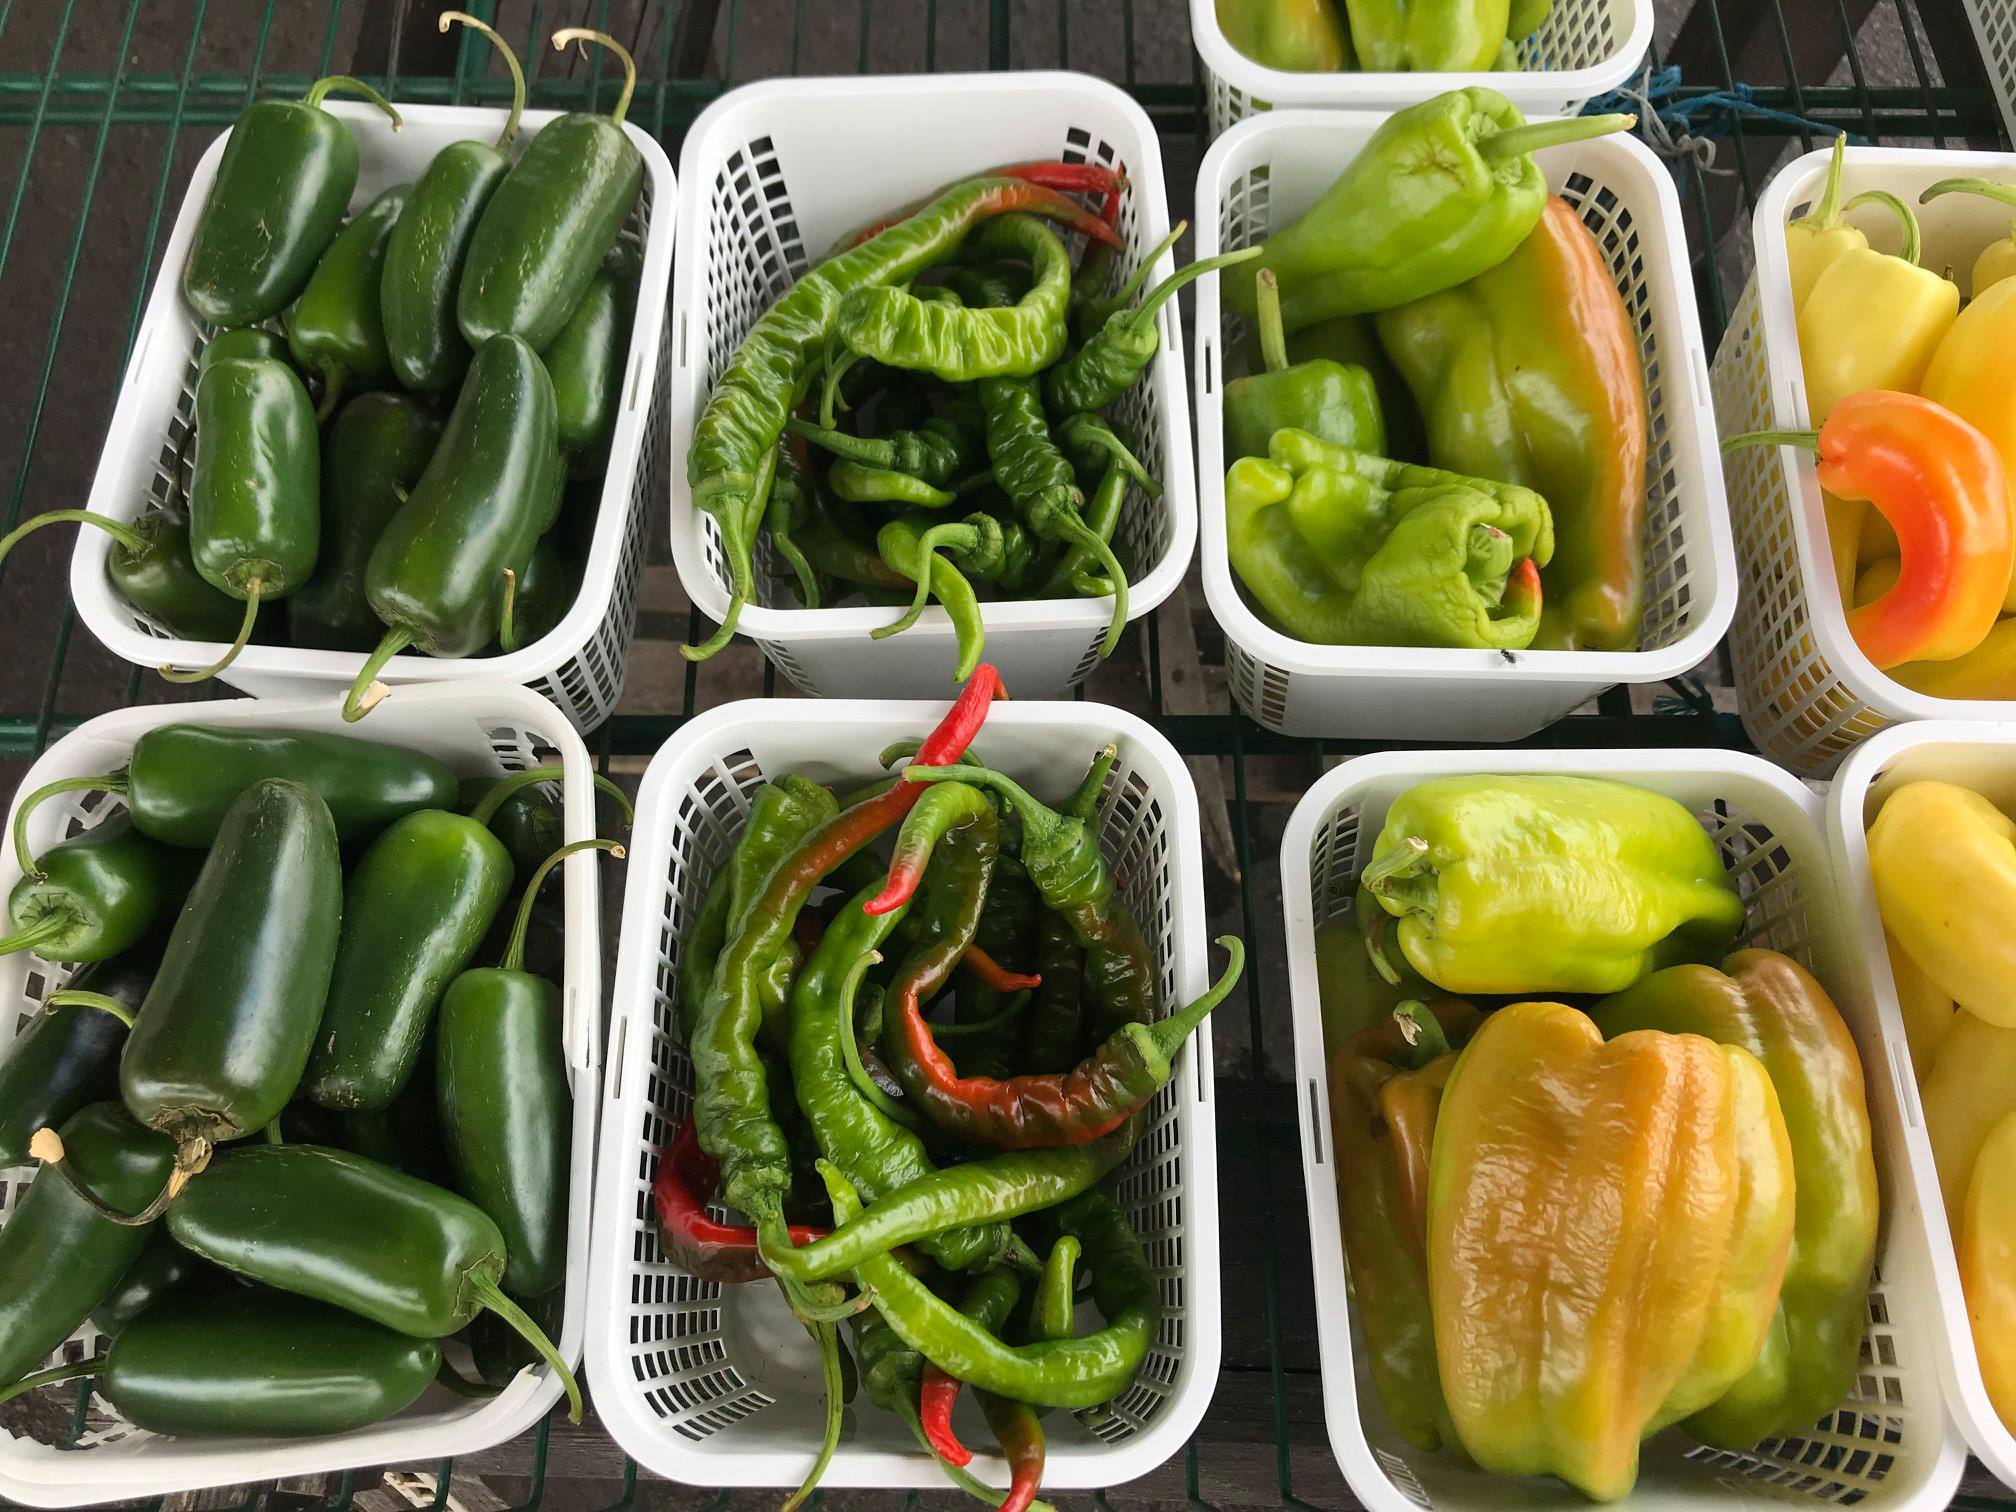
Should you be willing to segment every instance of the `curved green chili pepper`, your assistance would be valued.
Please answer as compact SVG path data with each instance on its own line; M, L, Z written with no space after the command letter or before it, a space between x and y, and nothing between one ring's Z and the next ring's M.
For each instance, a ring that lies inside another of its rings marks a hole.
M956 504L959 495L936 487L908 473L890 469L869 467L844 458L835 462L827 469L827 485L838 498L850 503L890 503L912 508L941 509Z
M985 421L976 403L962 394L914 429L898 429L879 439L859 437L792 418L786 428L788 433L802 438L839 457L866 467L904 472L934 487L944 487L970 472L984 457Z
M164 917L189 875L188 859L140 834L127 814L117 813L98 825L46 849L10 892L7 906L14 932L0 937L0 957L29 949L48 961L83 962L106 960L133 947Z
M1129 275L1111 295L1098 294L1116 256L1115 249L1100 243L1090 244L1074 284L1071 317L1073 337L1080 345L1092 339L1113 315L1131 305L1162 256L1172 251L1188 229L1188 222L1180 222L1142 258Z
M990 515L976 514L959 521L929 522L912 517L899 517L886 523L877 534L877 545L883 560L916 584L910 609L894 623L871 630L871 638L882 639L909 629L921 614L928 596L935 597L952 622L957 639L958 655L952 680L963 681L978 664L984 649L984 625L978 599L960 564L977 562L983 565L1000 561L1003 543L1001 527Z
M380 294L387 242L412 189L401 183L378 195L344 227L321 256L304 289L283 315L291 356L301 369L318 373L323 387L315 415L319 423L332 415L352 379L369 386L386 381L393 376L383 328Z
M1109 582L1089 578L1094 555L1080 546L1074 545L1066 549L1030 596L1036 598L1057 598L1072 594L1084 596L1103 596L1113 590ZM1087 528L1097 537L1110 545L1132 482L1124 468L1116 463L1108 468L1082 514Z
M1139 460L1115 425L1097 414L1082 411L1066 417L1055 429L1055 437L1060 448L1081 476L1102 476L1112 467L1117 466L1152 498L1160 498L1163 488Z

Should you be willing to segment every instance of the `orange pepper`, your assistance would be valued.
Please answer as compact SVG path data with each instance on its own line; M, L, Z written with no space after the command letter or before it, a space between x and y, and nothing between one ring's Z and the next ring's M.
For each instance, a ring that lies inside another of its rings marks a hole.
M1876 668L1887 669L1909 661L1942 661L1966 655L1984 640L1998 617L2016 558L2016 526L2012 526L2005 469L1995 448L1982 432L1939 404L1911 394L1869 389L1841 399L1819 431L1767 431L1729 438L1723 449L1754 443L1797 445L1817 451L1819 485L1832 495L1870 503L1893 525L1900 543L1900 572L1895 586L1874 601L1849 610L1850 633Z

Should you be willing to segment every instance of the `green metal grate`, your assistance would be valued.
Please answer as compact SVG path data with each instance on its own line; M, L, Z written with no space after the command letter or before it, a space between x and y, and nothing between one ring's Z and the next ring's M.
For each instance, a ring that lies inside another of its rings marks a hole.
M255 93L295 93L331 69L359 74L401 100L491 104L509 96L480 41L434 34L434 6L391 0L0 0L0 300L8 330L0 376L1 522L83 498L170 218L198 153ZM1326 764L1369 745L1281 738L1235 715L1222 683L1223 644L1192 586L1137 629L1083 694L1152 716L1226 802L1208 877L1215 926L1237 928L1254 944L1244 1018L1222 1014L1218 1030L1227 1307L1223 1373L1212 1412L1188 1450L1154 1475L1093 1502L1349 1506L1323 1427L1292 1101L1279 1093L1289 1056L1275 851L1289 805ZM596 24L632 46L642 75L632 113L674 156L695 114L733 84L780 74L1073 67L1124 83L1156 120L1179 216L1205 144L1203 102L1181 0L492 0L471 6L522 48L538 106L568 108L604 98L613 80L599 59L560 58L538 43L559 25ZM1744 107L1715 118L1716 163L1675 159L1705 323L1716 338L1747 272L1748 212L1777 161L1842 128L1879 142L2004 146L2001 117L1959 4L1944 0L1663 0L1654 65L1678 68L1679 88L1661 98L1702 106L1744 90ZM10 784L49 740L96 712L179 695L77 636L67 600L68 531L26 542L0 572L0 771ZM682 1491L649 1482L596 1431L559 1424L455 1465L402 1467L433 1478L393 1501L374 1475L332 1477L325 1486L249 1489L238 1504L476 1506L626 1508L636 1501L760 1505L768 1496ZM594 737L604 767L629 774L694 713L738 697L790 694L746 642L701 669L679 662L673 645L703 628L678 590L659 528L623 710ZM1528 743L1560 746L1746 745L1719 664L1662 688L1612 692ZM1981 1476L1966 1501L2009 1505L2008 1495Z

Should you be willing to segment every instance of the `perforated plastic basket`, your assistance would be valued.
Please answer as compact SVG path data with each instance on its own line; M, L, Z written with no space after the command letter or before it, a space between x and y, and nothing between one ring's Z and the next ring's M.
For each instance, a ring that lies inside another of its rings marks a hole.
M1418 1452L1392 1432L1369 1376L1348 1288L1336 1197L1315 933L1326 924L1352 925L1356 879L1394 798L1420 780L1465 773L1572 773L1632 782L1680 801L1702 820L1749 908L1740 945L1777 949L1797 959L1823 981L1853 1033L1865 1067L1885 1210L1858 1386L1845 1403L1807 1435L1767 1442L1748 1454L1706 1449L1672 1429L1646 1442L1631 1506L1672 1512L1744 1501L1854 1504L1874 1512L1926 1512L1946 1506L1964 1466L1964 1451L1942 1408L1936 1360L1940 1327L1924 1233L1910 1215L1909 1138L1885 1051L1896 1017L1873 997L1852 909L1844 907L1820 824L1820 801L1785 773L1756 758L1724 751L1459 752L1371 755L1345 763L1323 777L1296 807L1283 839L1282 864L1304 1169L1309 1206L1326 1416L1333 1449L1352 1488L1372 1512L1407 1512L1411 1508L1585 1508L1581 1495L1552 1480L1487 1476L1456 1454Z
M1719 463L1708 407L1703 345L1677 200L1668 170L1635 139L1615 136L1546 150L1536 156L1553 190L1577 208L1609 262L1639 335L1649 412L1643 649L1626 653L1326 646L1296 640L1267 624L1245 600L1227 558L1222 388L1246 368L1241 348L1248 323L1223 311L1217 274L1200 280L1196 305L1197 395L1203 582L1212 613L1227 633L1227 678L1241 707L1261 725L1295 735L1495 742L1528 735L1614 683L1654 682L1686 671L1710 654L1734 612L1736 581ZM1243 122L1214 143L1200 167L1197 192L1199 257L1256 243L1313 204L1386 117L1368 111L1277 111Z
M501 1394L486 1401L465 1400L433 1387L408 1411L359 1432L313 1439L234 1438L207 1440L166 1437L131 1428L95 1394L74 1448L0 1432L0 1496L35 1506L75 1506L392 1463L432 1461L492 1447L527 1430L553 1407L562 1390L551 1371L542 1366L520 1374ZM564 834L569 842L595 833L592 766L579 737L557 708L521 687L473 682L395 689L361 726L345 726L335 698L133 707L90 720L52 746L25 776L19 794L60 778L115 771L124 765L136 740L148 730L185 719L218 726L338 732L427 752L464 776L486 776L559 762ZM563 1324L554 1338L565 1358L579 1359L585 1323L589 1214L602 1045L598 878L593 855L576 855L563 863L565 954L563 989L565 1051L573 1097L567 1273ZM0 1054L74 969L24 954L0 958ZM104 794L54 796L35 811L27 830L32 852L101 822L122 805ZM34 1174L33 1166L0 1171L0 1215L5 1215ZM51 1363L100 1353L97 1332L86 1325ZM0 896L21 877L11 846L0 848Z
M618 965L592 1275L589 1368L600 1418L619 1445L647 1469L695 1486L795 1486L808 1468L822 1432L818 1361L774 1286L702 1283L669 1263L660 1244L649 1193L659 1150L691 1106L692 1070L675 1022L674 984L685 937L710 875L744 826L749 792L767 778L794 771L845 788L880 774L872 754L896 739L925 735L945 710L932 703L744 701L707 713L684 728L656 756L640 788ZM1183 1445L1200 1419L1217 1381L1220 1345L1218 1221L1209 1023L1183 1051L1173 1080L1147 1109L1140 1143L1119 1176L1116 1197L1142 1240L1166 1311L1136 1382L1104 1410L1048 1418L1046 1487L1104 1488L1147 1473ZM1143 720L1098 704L1023 702L997 703L973 749L1051 801L1068 791L1102 743L1116 743L1119 759L1098 808L1102 848L1155 953L1163 1003L1186 1002L1209 983L1196 794L1179 754ZM893 1416L858 1400L848 1408L845 1438L823 1484L882 1488L943 1486L943 1477ZM993 1442L977 1416L961 1426L970 1445ZM974 1471L1005 1486L1005 1466L982 1459Z
M642 247L642 268L621 403L581 589L566 614L550 633L512 653L456 660L411 654L394 657L380 676L388 683L475 678L528 685L559 706L578 729L591 729L609 716L621 694L634 622L648 500L661 498L664 450L661 346L675 222L676 191L669 161L652 137L627 122L624 129L643 157L644 171L640 203L621 234ZM90 496L93 512L133 520L153 503L182 499L188 480L196 361L210 333L181 299L181 277L199 214L215 174L228 132L199 159L177 218L127 367ZM507 113L497 109L400 104L405 127L395 133L382 113L368 105L332 101L325 107L348 123L359 143L360 171L353 209L393 184L416 180L441 148L462 139L494 140ZM72 558L71 589L83 622L111 651L139 666L203 667L224 653L224 645L169 637L139 615L114 589L105 572L111 540L103 531L80 529ZM221 676L234 686L259 696L307 696L352 682L364 658L358 654L254 643ZM527 110L521 120L521 146L559 113Z
M1726 458L1732 524L1744 585L1730 645L1743 722L1761 752L1805 775L1827 775L1856 743L1894 722L1921 719L2003 719L2016 710L2010 701L1940 699L1911 691L1876 669L1851 639L1829 556L1822 498L1811 454L1793 448L1751 447ZM1757 266L1731 317L1712 370L1716 416L1723 435L1809 424L1795 318L1791 306L1783 227L1816 203L1827 172L1830 151L1814 151L1791 162L1774 177L1758 201L1753 227ZM1845 158L1847 192L1887 189L1915 206L1924 234L1923 265L1969 268L1982 246L2009 233L2008 210L1982 197L1954 194L1916 205L1919 192L1941 178L1962 175L2006 177L2016 160L2007 154L1849 147ZM1881 249L1897 247L1895 222L1862 210L1849 216Z
M694 508L685 472L685 456L711 387L757 318L844 235L930 195L947 183L1011 162L1059 158L1108 164L1128 175L1119 220L1128 271L1170 230L1161 158L1155 130L1139 104L1110 84L1073 72L776 79L730 91L700 116L685 140L680 175L690 187L681 211L681 256L675 271L670 436L672 546L680 579L693 602L718 621L729 605L718 526ZM904 634L874 642L868 633L896 617L888 607L859 606L806 610L797 604L766 544L757 563L757 599L744 610L739 626L800 689L827 696L940 697L949 686L957 649L948 617L935 604ZM1176 588L1187 568L1195 531L1194 478L1178 309L1173 301L1160 313L1161 351L1116 409L1165 492L1156 502L1134 489L1120 517L1115 546L1132 568L1130 619L1147 614ZM986 603L986 654L1018 697L1059 697L1089 674L1111 615L1110 598ZM1166 254L1154 277L1174 271Z
M1190 0L1192 32L1203 64L1211 132L1214 137L1242 118L1276 108L1331 108L1395 110L1448 90L1479 85L1502 93L1529 115L1573 115L1591 98L1623 85L1640 66L1653 36L1653 0L1556 0L1547 23L1518 47L1522 71L1402 73L1347 72L1305 73L1272 69L1250 60L1231 46L1217 20L1215 0Z
M1929 721L1901 725L1874 736L1846 758L1826 801L1830 836L1842 874L1843 903L1875 991L1884 1059L1904 1112L1904 1159L1886 1194L1894 1204L1900 1193L1909 1199L1896 1208L1900 1220L1919 1225L1928 1249L1938 1312L1937 1343L1947 1405L1973 1451L2003 1483L2016 1487L2016 1437L1998 1415L1984 1385L1957 1265L1955 1247L1919 1099L1917 1077L1901 1015L1869 868L1866 829L1891 791L1903 783L1922 780L1946 781L1974 789L2006 810L2016 803L2016 723Z
M2016 139L2016 5L2010 0L1962 0L1975 31L1985 65L2010 137Z

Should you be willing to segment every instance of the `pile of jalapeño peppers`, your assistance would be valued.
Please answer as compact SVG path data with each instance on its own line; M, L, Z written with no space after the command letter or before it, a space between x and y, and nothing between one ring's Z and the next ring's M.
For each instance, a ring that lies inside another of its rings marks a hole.
M23 799L13 838L23 864L0 949L79 966L0 1058L0 1165L42 1162L0 1231L0 1399L84 1376L126 1421L164 1435L304 1436L347 1432L404 1410L436 1381L459 1395L494 1395L531 1363L553 1368L579 1422L580 1392L554 1343L565 1289L572 1112L559 986L564 929L539 892L564 857L611 841L564 842L551 767L462 783L440 760L402 747L304 731L169 723L141 736L121 771L55 782ZM49 796L86 789L119 795L124 810L32 856L25 843L28 816ZM99 1357L30 1374L87 1320L110 1342ZM481 1381L470 1381L443 1351L460 1334Z
M743 833L709 880L681 952L676 1003L696 1078L691 1109L660 1157L652 1192L666 1253L695 1277L730 1284L775 1278L821 1349L826 1390L826 1439L789 1509L814 1489L837 1444L845 1385L840 1324L848 1322L856 1377L871 1401L898 1415L957 1485L1011 1512L1030 1506L1043 1468L1042 1412L1098 1407L1127 1389L1156 1335L1160 1302L1140 1243L1104 1183L1133 1150L1142 1111L1171 1078L1180 1046L1238 979L1244 948L1224 937L1231 964L1204 997L1164 1017L1154 956L1100 854L1095 814L1116 756L1104 749L1060 809L1051 809L968 751L1001 685L994 667L981 665L933 733L882 753L896 773L844 798L797 774L778 775L753 792ZM962 1383L971 1383L1014 1476L1006 1497L974 1480L950 1416ZM1080 1333L1076 1320L1076 1272L1084 1265L1102 1326ZM949 988L952 1018L934 1025L926 1014ZM887 868L866 847L894 831ZM709 1215L717 1195L741 1222Z
M626 79L612 115L569 113L545 125L511 158L524 98L523 73L507 45L479 19L451 10L439 19L477 29L501 52L514 80L514 101L495 145L461 140L439 150L417 181L390 186L345 222L360 170L353 132L320 104L335 89L366 95L401 129L401 115L367 86L341 75L319 80L300 101L259 100L237 118L198 220L182 280L183 297L208 330L194 380L193 465L186 488L131 524L72 509L37 516L0 540L1 556L26 532L58 520L94 525L115 537L107 572L120 595L154 628L181 639L229 643L218 661L196 673L161 669L173 681L201 681L226 668L250 641L368 654L345 711L355 719L382 695L373 679L389 657L409 648L453 658L511 652L550 633L576 601L619 405L639 272L637 248L618 234L639 200L643 161L621 125L636 79L630 55L605 34L574 27L554 33L553 45L600 43L621 58Z
M833 605L850 595L904 609L876 638L907 630L933 599L945 609L958 638L953 681L966 681L981 661L984 633L979 584L1005 599L1112 598L1102 655L1111 655L1128 618L1128 575L1113 539L1132 489L1161 493L1113 408L1142 380L1159 350L1162 308L1193 279L1258 252L1194 263L1142 294L1148 273L1184 232L1181 225L1112 292L1125 178L1095 163L1037 162L1007 166L945 188L924 204L850 235L757 320L714 385L685 460L694 503L717 523L727 568L730 606L714 636L683 653L701 661L727 645L756 586L758 540L765 535L807 609ZM1084 235L1088 247L1075 270L1059 229ZM1096 216L1066 193L1099 196Z

